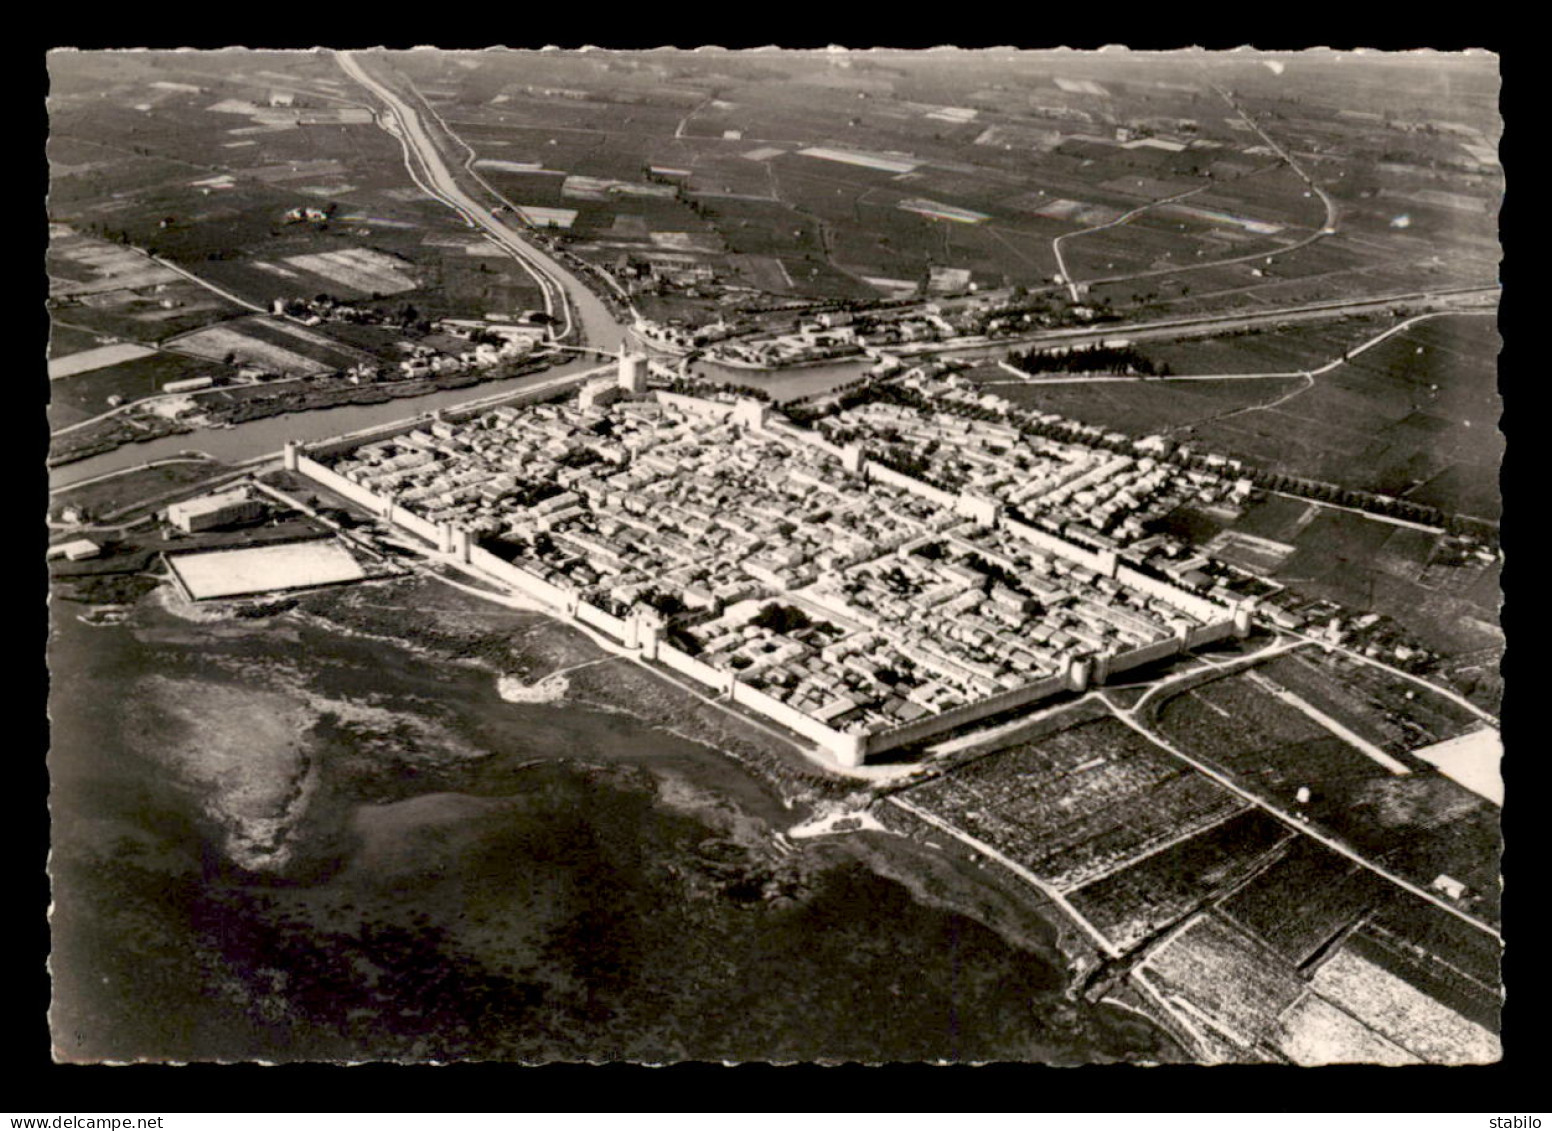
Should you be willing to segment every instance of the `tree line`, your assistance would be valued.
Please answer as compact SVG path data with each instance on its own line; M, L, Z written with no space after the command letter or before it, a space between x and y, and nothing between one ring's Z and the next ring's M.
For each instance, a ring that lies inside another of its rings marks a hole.
M1031 374L1056 372L1073 373L1098 373L1146 376L1168 376L1172 372L1168 363L1157 363L1131 346L1113 346L1099 345L1086 348L1076 348L1059 352L1047 352L1036 349L1010 351L1007 360L1014 367Z

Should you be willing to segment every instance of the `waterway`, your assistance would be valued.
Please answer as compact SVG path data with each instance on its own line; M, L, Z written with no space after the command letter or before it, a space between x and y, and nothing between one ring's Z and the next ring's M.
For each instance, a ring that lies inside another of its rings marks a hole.
M751 369L722 365L702 360L691 361L690 372L717 381L760 388L768 392L777 403L821 393L858 379L874 364L870 359L862 358L780 369Z
M238 463L281 451L286 440L310 442L407 419L478 400L521 391L537 383L595 368L600 364L596 357L584 357L537 373L462 389L442 391L370 405L350 405L248 421L229 428L206 428L129 445L53 469L50 487L58 488L146 463L197 451L224 463ZM702 362L692 363L691 371L722 381L766 388L777 402L822 391L855 380L870 364L864 361L850 361L785 370L745 370Z
M548 273L557 280L565 291L583 333L585 345L610 353L616 352L623 343L628 343L635 349L635 340L628 337L626 327L619 322L606 304L576 277L574 272L550 256L540 247L530 242L528 246L532 257L540 261Z
M236 463L281 451L286 440L315 441L416 416L507 393L517 393L537 383L598 367L599 361L591 356L531 374L460 389L447 390L370 405L350 405L248 421L229 428L206 428L129 445L53 469L50 487L63 487L93 477L190 452L200 452L222 462Z

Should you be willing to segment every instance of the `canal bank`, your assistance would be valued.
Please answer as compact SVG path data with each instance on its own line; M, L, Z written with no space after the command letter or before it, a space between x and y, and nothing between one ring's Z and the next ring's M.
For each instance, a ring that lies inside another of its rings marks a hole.
M197 451L222 463L237 464L271 454L278 456L288 439L308 443L369 428L382 427L440 410L451 410L488 399L517 395L550 382L563 383L598 367L596 358L583 357L545 371L467 388L441 391L369 405L347 405L304 413L263 418L223 428L205 428L134 444L52 469L50 479L51 488L65 487L102 475Z

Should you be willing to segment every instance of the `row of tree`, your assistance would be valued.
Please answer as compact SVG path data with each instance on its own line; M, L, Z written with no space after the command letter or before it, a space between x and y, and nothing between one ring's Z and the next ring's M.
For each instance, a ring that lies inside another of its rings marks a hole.
M1010 352L1007 359L1014 367L1031 374L1056 372L1073 373L1098 373L1149 376L1168 376L1172 371L1167 363L1157 363L1131 346L1115 346L1097 345L1085 348L1077 348L1056 352L1048 352L1035 349Z
M717 381L705 378L688 378L676 376L669 381L669 391L677 394L691 396L702 396L709 386L721 391L767 403L772 399L768 390L758 387Z

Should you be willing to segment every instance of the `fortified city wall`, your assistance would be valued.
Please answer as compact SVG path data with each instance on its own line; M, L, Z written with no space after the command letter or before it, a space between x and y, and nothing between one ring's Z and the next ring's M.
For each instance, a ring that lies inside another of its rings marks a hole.
M1070 688L1068 675L1058 675L998 694L982 700L913 721L889 730L876 732L867 736L865 755L874 755L927 739L943 733L1055 695Z
M385 497L344 478L303 453L299 443L286 444L286 467L308 477L535 600L564 617L601 632L657 662L813 741L840 765L857 766L876 756L1068 691L1082 691L1115 675L1248 630L1248 613L1242 608L1232 608L1118 562L1114 551L1094 551L1001 514L990 500L951 494L879 464L772 422L771 431L816 447L872 479L903 488L940 506L1005 528L1045 553L1059 556L1142 591L1206 623L1126 652L1071 659L1064 672L893 728L863 734L838 731L725 672L705 664L666 641L636 618L621 619L583 600L579 596L472 544L468 531L432 524ZM738 413L737 406L659 391L659 402L686 411L746 423L766 431L763 412Z

